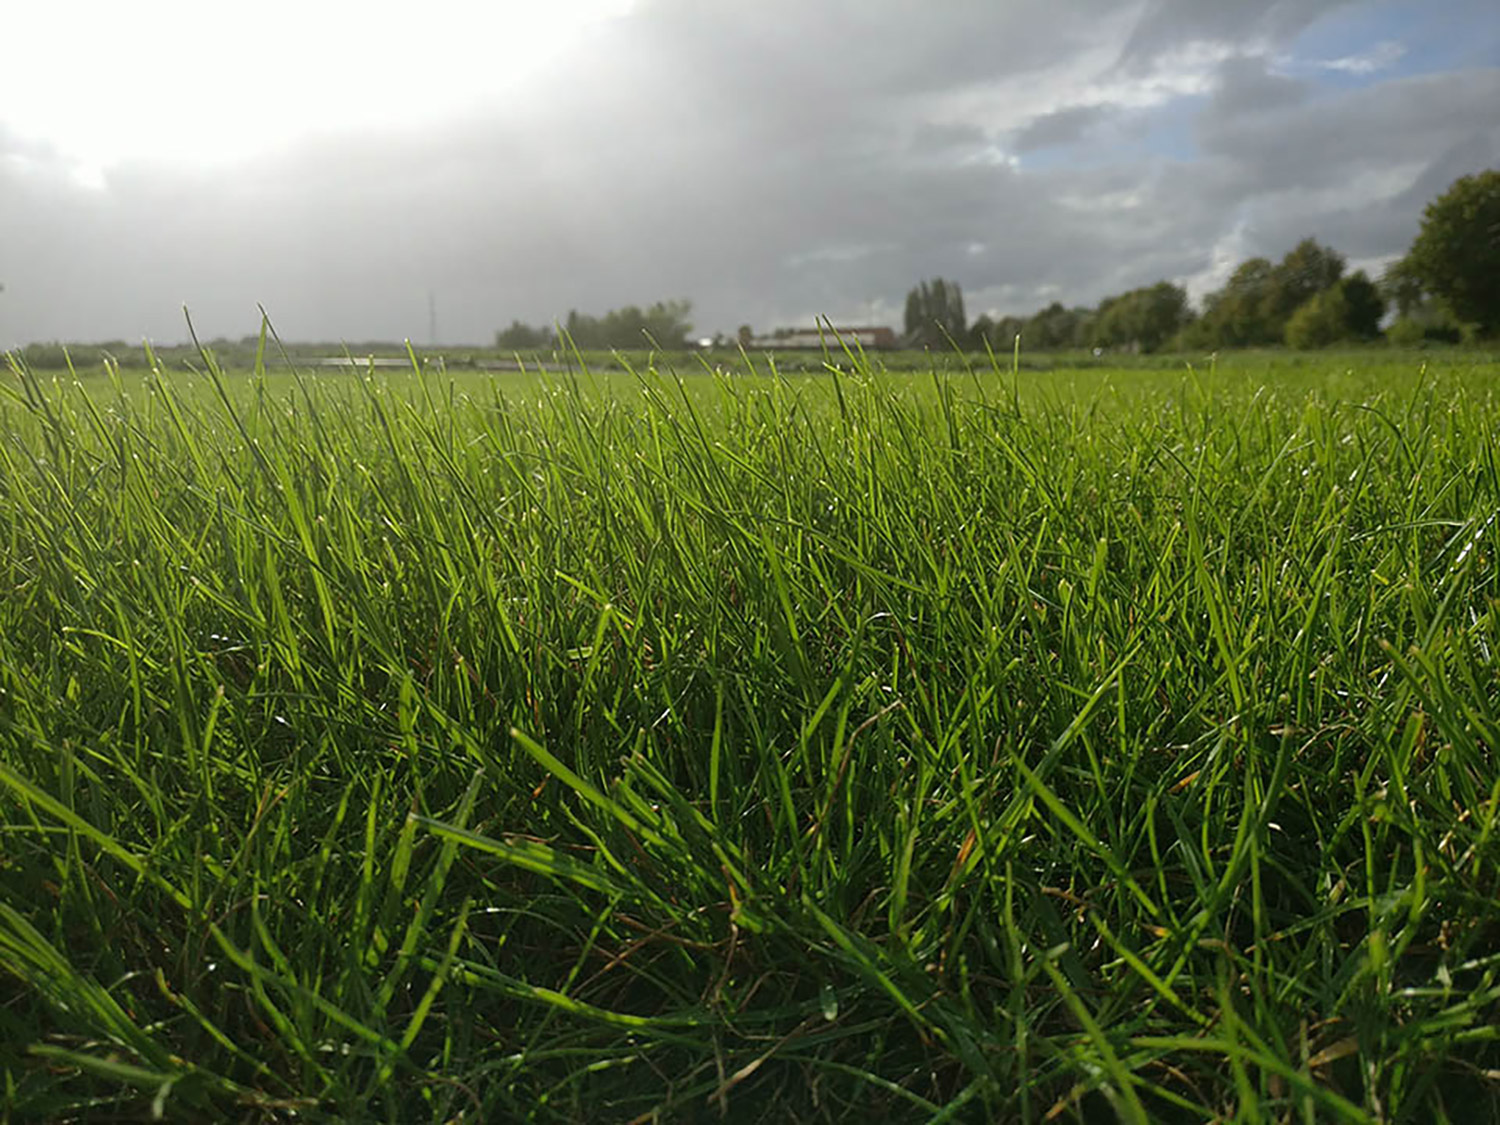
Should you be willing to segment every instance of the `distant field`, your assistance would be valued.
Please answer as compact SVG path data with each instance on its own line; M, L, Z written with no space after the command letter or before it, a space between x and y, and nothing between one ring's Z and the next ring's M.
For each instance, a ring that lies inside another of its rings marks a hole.
M1500 1121L1500 620L1494 548L1500 529L1500 363L1367 352L1346 357L1278 355L1162 369L1001 370L945 357L938 371L712 375L695 364L579 376L502 374L0 372L0 1120L485 1121Z
M1381 342L1311 351L1278 348L1229 350L1218 356L1204 352L1136 354L1110 350L1096 356L1091 349L1038 351L1024 346L1019 355L1005 348L1000 353L908 350L874 351L855 359L878 371L920 373L994 367L1044 373L1063 371L1183 371L1187 366L1273 373L1289 371L1322 372L1352 368L1366 372L1394 368L1407 372L1425 363L1450 367L1500 362L1500 352L1484 345L1462 346L1432 342L1408 349ZM279 344L269 340L261 360L273 375L291 363L306 371L317 371L320 361L377 359L379 366L409 363L411 357L455 375L521 362L528 370L545 367L565 371L576 366L581 354L568 347L519 351L468 345L407 345L399 341L346 343L335 341ZM840 339L829 336L827 350L750 351L747 360L735 346L690 351L588 350L581 353L582 362L596 372L626 364L632 368L669 367L685 373L717 368L736 373L767 370L773 365L784 374L818 373L828 361L846 367L852 364ZM34 345L25 351L27 362L38 372L66 371L70 362L84 378L99 372L105 356L127 368L144 369L158 364L171 372L203 367L199 349L191 344L165 345L149 350L138 343L116 341L104 344ZM218 363L231 371L250 371L261 348L256 336L241 340L216 340L207 346Z

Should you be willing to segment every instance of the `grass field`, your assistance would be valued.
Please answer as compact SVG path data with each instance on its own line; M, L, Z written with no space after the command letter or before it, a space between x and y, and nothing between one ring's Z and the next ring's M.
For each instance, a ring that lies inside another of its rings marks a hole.
M0 1120L481 1121L1500 1121L1500 693L1495 538L1500 535L1500 366L1453 357L1436 366L1242 365L1232 370L711 375L691 368L579 377L125 373L0 378Z

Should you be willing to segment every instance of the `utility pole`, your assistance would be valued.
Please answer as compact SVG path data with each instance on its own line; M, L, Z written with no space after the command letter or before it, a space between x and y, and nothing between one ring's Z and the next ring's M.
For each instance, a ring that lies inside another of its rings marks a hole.
M428 313L429 345L436 347L438 342L437 313L436 309L435 292L429 288L428 295Z

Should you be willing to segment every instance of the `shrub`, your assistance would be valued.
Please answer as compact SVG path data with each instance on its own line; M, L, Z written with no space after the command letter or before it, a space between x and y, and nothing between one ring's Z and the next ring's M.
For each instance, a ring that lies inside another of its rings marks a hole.
M1289 346L1304 350L1325 347L1349 336L1349 310L1347 301L1341 288L1336 287L1319 293L1299 307L1288 322L1285 332L1285 341Z
M1399 347L1412 347L1420 345L1425 339L1426 331L1423 325L1412 317L1401 317L1392 323L1385 332L1386 339L1391 345Z

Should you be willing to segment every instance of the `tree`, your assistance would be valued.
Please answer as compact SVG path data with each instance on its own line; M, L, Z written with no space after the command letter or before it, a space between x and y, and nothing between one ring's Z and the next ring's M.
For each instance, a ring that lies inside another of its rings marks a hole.
M1009 315L1003 317L993 326L993 337L997 350L1012 351L1016 344L1017 337L1022 336L1026 329L1026 318L1018 316Z
M1424 326L1412 317L1403 316L1395 320L1386 331L1386 339L1389 344L1398 347L1412 347L1420 345L1424 341L1426 334Z
M496 333L496 345L498 349L512 351L551 346L552 340L552 333L550 329L532 326L515 319L509 327Z
M1346 306L1346 328L1351 337L1368 340L1377 338L1380 333L1380 322L1386 311L1386 300L1375 283L1361 270L1343 279L1336 288L1342 293Z
M967 323L961 287L957 282L937 278L930 281L923 281L907 295L904 322L905 332L909 342L918 347L947 347L950 341L963 342L967 335Z
M926 284L924 281L919 287L911 289L907 295L904 314L904 332L908 340L915 340L923 324L924 313L921 289L925 288Z
M650 340L656 346L666 349L679 349L687 346L687 340L692 328L690 318L692 303L688 299L655 302L644 311L641 325L632 342L625 346L642 347Z
M1186 290L1163 280L1152 286L1132 290L1101 302L1091 328L1091 336L1096 345L1133 348L1145 352L1155 351L1172 338L1184 327L1191 317Z
M1203 316L1190 336L1205 346L1254 346L1282 342L1292 315L1315 296L1332 288L1341 280L1345 263L1342 255L1308 237L1298 244L1278 263L1259 257L1246 260L1236 268L1225 287L1205 298Z
M667 350L684 348L692 326L688 319L692 303L687 300L657 301L646 309L631 305L609 311L601 318L570 310L565 325L565 331L575 346L584 349L636 349L657 346Z
M993 348L995 323L987 314L981 314L968 329L967 346L973 351L984 351L987 346Z
M1407 259L1401 258L1389 263L1383 272L1379 285L1384 298L1395 307L1398 318L1408 319L1422 306L1426 298L1421 281L1415 276Z
M1317 348L1347 340L1370 340L1379 336L1379 323L1385 312L1385 301L1375 284L1361 270L1302 303L1288 320L1283 338L1289 346L1301 349Z
M1382 297L1397 311L1397 320L1387 331L1388 341L1399 345L1432 341L1457 343L1463 338L1464 330L1447 299L1429 292L1414 272L1409 259L1403 258L1390 263L1384 271L1378 286Z
M976 350L984 350L987 344L997 354L1010 354L1015 346L1016 337L1023 334L1026 328L1026 318L1013 315L1007 315L995 320L986 314L979 317L971 328L969 334L970 346Z
M602 346L600 342L600 331L598 318L581 314L575 309L570 309L565 322L564 331L568 341L576 348L588 348Z
M1303 305L1317 295L1338 285L1346 263L1342 255L1308 237L1290 251L1274 269L1264 296L1261 311L1263 320L1270 331L1280 334L1294 313Z
M1403 271L1418 281L1425 290L1445 300L1460 321L1476 324L1486 334L1500 331L1500 170L1491 170L1460 178L1426 207L1420 231L1406 257Z
M1275 268L1267 258L1257 257L1242 262L1235 270L1223 289L1205 296L1203 317L1200 321L1203 343L1208 346L1243 346L1273 342L1277 338L1266 323L1263 311L1272 287Z
M1347 337L1349 313L1348 304L1341 288L1336 287L1321 292L1302 304L1290 318L1285 329L1285 341L1289 346L1300 349L1322 348Z
M1054 350L1078 346L1084 343L1083 333L1089 314L1087 309L1070 309L1055 301L1027 320L1022 332L1023 346L1036 350Z

